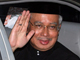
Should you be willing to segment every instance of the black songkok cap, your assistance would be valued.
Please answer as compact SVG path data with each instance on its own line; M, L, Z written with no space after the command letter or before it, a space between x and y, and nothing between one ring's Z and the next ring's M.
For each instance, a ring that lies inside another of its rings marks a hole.
M52 14L59 14L60 16L60 5L56 3L48 2L33 2L29 3L31 4L28 9L29 10L31 11L29 12L35 13L39 13Z

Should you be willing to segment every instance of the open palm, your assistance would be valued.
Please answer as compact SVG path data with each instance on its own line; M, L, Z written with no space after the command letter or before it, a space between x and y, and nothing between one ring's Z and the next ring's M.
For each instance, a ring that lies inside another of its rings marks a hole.
M27 36L26 36L28 24L30 18L30 14L29 11L23 11L21 16L18 17L18 19L15 24L13 28L9 37L9 41L13 51L18 48L21 48L22 47L27 43L34 33L34 31L33 30L29 32Z

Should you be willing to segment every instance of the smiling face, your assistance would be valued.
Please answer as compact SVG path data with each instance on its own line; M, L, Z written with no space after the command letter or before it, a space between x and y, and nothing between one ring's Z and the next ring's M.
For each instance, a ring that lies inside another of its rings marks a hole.
M59 20L58 22L59 16L60 15L50 14L46 14L36 13L32 13L31 16L32 16L30 21L31 23L29 29L30 30L34 30L35 32L34 36L31 38L30 43L35 49L42 51L46 51L52 48L56 42L58 37L58 33L59 33L57 29L58 24L59 26Z

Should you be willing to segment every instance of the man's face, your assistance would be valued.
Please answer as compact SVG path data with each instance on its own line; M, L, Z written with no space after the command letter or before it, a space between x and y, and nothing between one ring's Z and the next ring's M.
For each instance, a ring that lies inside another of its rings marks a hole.
M59 20L58 22L59 16L60 15L50 14L45 14L37 13L33 13L32 12L31 17L30 23L31 22L29 29L32 30L36 31L35 32L35 33L31 39L30 42L32 46L36 49L40 50L41 51L46 51L52 48L56 42L57 41L58 33L57 27L59 24Z

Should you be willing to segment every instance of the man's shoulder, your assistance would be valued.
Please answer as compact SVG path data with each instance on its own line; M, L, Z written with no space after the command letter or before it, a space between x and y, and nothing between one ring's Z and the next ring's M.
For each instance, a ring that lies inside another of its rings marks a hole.
M56 42L55 47L54 45L55 49L55 53L58 53L58 55L69 58L80 58L71 51L59 42Z

